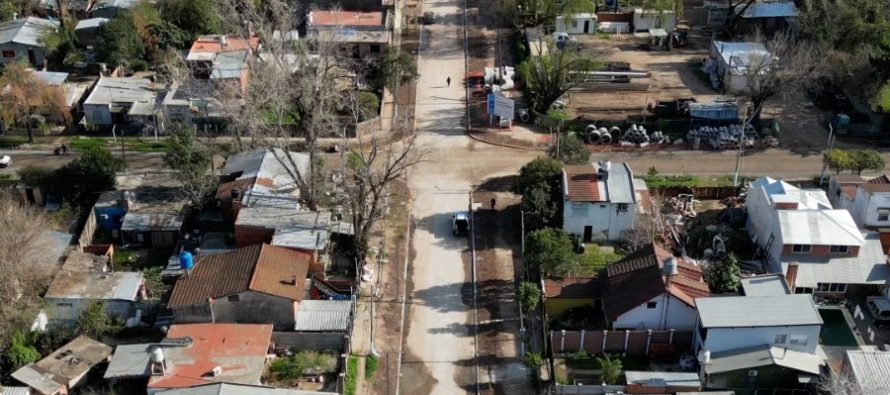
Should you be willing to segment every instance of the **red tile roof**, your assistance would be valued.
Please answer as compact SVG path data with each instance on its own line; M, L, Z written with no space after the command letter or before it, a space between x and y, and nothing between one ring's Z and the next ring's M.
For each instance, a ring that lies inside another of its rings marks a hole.
M670 277L663 276L662 262L671 257L670 253L662 247L653 244L642 248L621 261L606 267L607 287L604 293L603 307L609 320L614 320L622 314L666 292L689 305L694 307L694 298L708 296L710 291L707 285L703 281L700 267L677 261L678 275Z
M590 278L579 278L547 279L544 280L544 294L546 298L579 298L583 299L598 298L602 297L602 284L600 279L596 277Z
M191 344L180 347L164 347L167 373L162 376L152 376L148 384L148 388L182 388L219 381L253 384L261 379L265 360L271 341L272 325L238 324L177 324L171 326L166 334L167 340L190 338ZM222 375L217 377L211 375L212 369L218 366L222 369Z
M869 192L890 192L890 183L872 183L870 182L865 184L860 185L863 189Z
M596 168L591 165L579 165L575 166L565 166L563 169L566 184L567 200L574 202L600 202L605 201L605 197L600 195L601 184L602 182Z
M206 35L198 38L193 44L189 53L212 53L229 52L248 49L257 49L259 44L259 37L253 37L249 40L236 36L231 35L227 37L227 42L225 46L222 45L221 35Z
M313 26L380 26L384 25L383 12L338 11L332 10L316 10L309 13L309 24Z
M890 177L886 174L873 178L869 180L868 181L869 184L890 184Z
M211 298L218 298L250 290L293 300L301 300L304 294L305 282L312 259L311 255L285 248L262 244L256 244L225 253L199 257L192 272L188 276L180 277L175 286L167 307L174 308L204 304Z

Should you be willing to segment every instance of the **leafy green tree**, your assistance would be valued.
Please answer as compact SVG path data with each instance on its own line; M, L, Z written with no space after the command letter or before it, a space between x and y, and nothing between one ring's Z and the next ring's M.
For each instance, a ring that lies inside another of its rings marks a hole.
M623 370L622 361L617 358L612 358L608 356L605 356L601 358L596 358L602 372L602 379L604 383L611 385L618 384Z
M66 200L76 205L91 205L95 197L98 193L113 189L115 185L115 174L122 169L122 163L103 147L91 147L82 152L79 158L59 169L56 174L56 184Z
M18 7L9 0L2 0L0 3L0 22L4 22L12 19L13 15L18 11Z
M157 5L160 15L163 20L171 23L190 35L192 39L203 34L214 34L223 33L221 16L215 0L160 0Z
M867 150L855 150L850 152L853 164L851 170L855 171L857 174L861 174L865 170L869 170L880 171L884 169L886 164L878 151L866 149Z
M842 171L850 170L854 168L854 161L847 150L834 149L824 153L823 159L827 164L828 168L838 173Z
M562 169L563 165L559 161L544 157L539 157L525 164L520 170L518 180L519 194L525 195L531 188L536 188L538 184L545 184L558 190L561 185Z
M579 165L588 163L590 152L582 140L574 133L570 133L558 139L557 143L549 148L548 154L553 158L561 161L569 165Z
M10 338L10 343L5 352L5 358L13 371L30 363L37 362L40 358L40 354L34 346L31 340L26 334L21 331L15 331Z
M530 58L520 64L517 71L524 83L529 96L532 111L536 114L546 114L554 103L571 89L576 87L587 79L587 72L596 70L598 64L590 55L570 50L559 50L549 41L543 44L552 47L544 55L532 53Z
M82 310L78 317L78 326L81 334L97 339L120 328L106 313L104 305L101 301L95 301Z
M519 290L520 306L525 313L529 313L535 310L540 301L541 295L541 290L535 283L529 282L521 282L519 286Z
M712 290L720 293L736 291L740 285L741 273L736 256L732 253L728 253L719 261L713 261L705 267L703 275L706 281Z
M559 201L554 200L551 188L548 184L540 183L531 188L522 196L521 205L521 210L523 211L526 230L535 230L547 227L554 227L561 226L560 209Z
M544 359L540 353L531 352L527 352L524 358L524 362L526 366L530 369L535 370L541 367L544 363ZM534 375L537 376L537 374Z
M200 209L206 201L208 195L215 186L216 181L209 171L211 167L212 153L198 141L193 130L186 125L176 124L171 131L164 159L165 163L174 171L173 175L176 180L182 183L192 205L196 209Z
M144 62L143 58L146 52L143 39L136 28L132 14L126 11L120 13L113 19L102 25L99 33L102 44L99 48L99 55L104 61L116 66L119 65L137 68L143 66Z
M539 269L543 275L560 278L570 276L580 269L576 255L573 250L573 243L568 234L563 229L545 228L530 233L527 238L526 247L526 261L531 267Z

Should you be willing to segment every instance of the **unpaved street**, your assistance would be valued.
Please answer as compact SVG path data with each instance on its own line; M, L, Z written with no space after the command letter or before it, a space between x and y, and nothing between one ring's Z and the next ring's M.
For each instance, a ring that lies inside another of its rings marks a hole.
M407 324L400 390L404 394L458 394L476 391L473 329L471 269L469 265L467 238L451 235L451 213L468 209L470 186L490 176L513 173L538 154L495 147L475 142L464 135L465 95L462 83L465 70L461 2L456 0L424 2L424 11L433 11L437 17L437 23L424 29L419 62L419 74L416 114L418 147L427 152L425 161L412 170L409 179L413 202L414 231L412 248L413 259L409 267ZM492 377L510 379L510 372L495 372ZM449 75L452 81L450 88L445 83ZM504 346L517 349L519 344L508 344ZM520 375L526 374L520 369L512 369Z

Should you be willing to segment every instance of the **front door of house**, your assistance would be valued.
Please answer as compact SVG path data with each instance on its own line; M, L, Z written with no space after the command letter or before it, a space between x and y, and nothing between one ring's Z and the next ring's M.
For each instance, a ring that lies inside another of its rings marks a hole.
M592 226L585 226L584 228L583 241L586 242L590 242L592 239Z
M585 34L590 33L590 20L585 20L584 23L584 32Z

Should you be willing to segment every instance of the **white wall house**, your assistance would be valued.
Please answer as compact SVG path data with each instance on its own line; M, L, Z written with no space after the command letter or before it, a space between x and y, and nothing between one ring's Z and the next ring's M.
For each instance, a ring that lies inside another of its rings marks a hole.
M45 50L41 37L48 31L54 31L58 29L58 22L34 17L27 17L6 21L0 24L0 60L5 64L25 62L33 66L42 68L45 57Z
M705 67L706 72L721 81L723 88L729 91L742 91L748 88L748 74L766 68L772 60L772 56L767 50L763 44L752 42L732 42L712 41L710 58Z
M562 15L556 17L555 28L555 32L564 32L570 34L595 34L597 19L596 14L588 13L578 13L580 14Z
M583 237L583 241L602 240L619 240L623 232L633 228L636 214L639 208L635 183L643 184L642 180L635 180L629 166L625 163L614 166L609 162L601 162L594 165L566 166L563 170L563 227L566 232Z
M669 32L674 30L676 23L676 16L674 12L670 10L666 10L662 11L638 8L635 8L633 12L633 27L635 32L646 31L657 28L664 29Z
M683 262L681 258L672 257L670 253L659 246L651 244L630 255L621 261L607 266L605 273L607 287L603 296L603 310L613 330L632 329L690 330L696 327L697 317L694 302L694 298L710 296L709 286L703 281L700 267Z
M810 295L799 294L795 295L775 295L696 298L695 302L698 313L698 326L695 332L695 352L703 349L714 353L758 346L776 346L810 354L814 354L818 345L821 326L823 322Z
M52 320L64 323L77 322L80 312L95 302L102 302L108 315L122 320L133 316L137 307L137 302L145 297L144 279L141 272L119 272L109 273L93 272L61 271L54 279L50 285L44 297L48 317Z
M859 227L873 229L890 227L890 184L869 183L858 185L850 210L854 220Z

